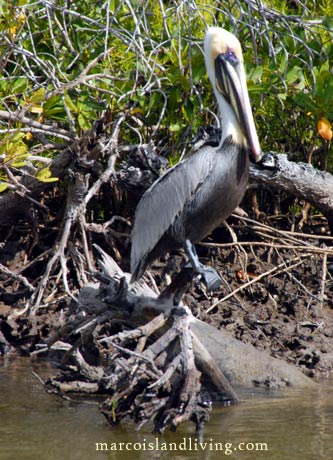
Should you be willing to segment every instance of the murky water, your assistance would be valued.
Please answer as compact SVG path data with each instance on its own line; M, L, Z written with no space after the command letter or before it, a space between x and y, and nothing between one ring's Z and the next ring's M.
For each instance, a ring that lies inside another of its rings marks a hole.
M196 439L192 424L187 424L176 432L158 436L151 434L149 427L137 433L130 427L119 427L115 430L111 430L98 410L98 403L93 399L85 398L75 402L63 400L53 395L47 395L30 370L34 370L43 378L56 374L47 364L35 363L23 358L9 359L0 357L0 460L83 460L128 459L142 460L162 458L217 460L226 457L236 458L240 460L329 460L333 459L333 385L325 383L314 390L253 394L242 395L242 403L228 408L216 406L204 431L204 441L201 445Z

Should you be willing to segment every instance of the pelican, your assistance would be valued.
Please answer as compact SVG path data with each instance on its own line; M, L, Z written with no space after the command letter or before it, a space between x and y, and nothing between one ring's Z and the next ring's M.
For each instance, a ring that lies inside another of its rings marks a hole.
M204 42L204 51L206 67L222 117L222 134L218 147L205 146L170 169L162 176L145 192L137 206L132 234L131 261L131 283L139 279L154 260L173 250L183 247L196 274L200 274L208 290L213 290L220 286L221 278L213 267L205 266L199 262L194 245L206 237L230 215L242 200L247 186L249 170L249 154L250 150L257 162L261 157L261 151L256 131L248 94L241 47L237 38L231 33L221 28L212 27L207 30Z

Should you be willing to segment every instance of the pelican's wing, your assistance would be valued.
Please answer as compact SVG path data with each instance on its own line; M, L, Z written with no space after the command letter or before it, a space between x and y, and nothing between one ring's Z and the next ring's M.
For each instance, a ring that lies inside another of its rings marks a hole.
M131 270L134 280L140 277L146 266L145 261L150 253L184 208L186 204L190 201L200 186L206 179L209 175L213 167L213 162L215 154L215 149L209 146L202 147L202 149L170 169L147 190L141 199L136 209L134 226L132 233L131 264Z

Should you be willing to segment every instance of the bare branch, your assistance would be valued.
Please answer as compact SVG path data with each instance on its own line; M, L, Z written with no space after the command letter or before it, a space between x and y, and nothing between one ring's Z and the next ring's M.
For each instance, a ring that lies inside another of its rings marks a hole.
M22 116L20 113L8 112L0 110L0 118L7 121L14 122L19 122L36 129L39 132L43 132L68 141L73 139L75 136L71 133L63 129L54 127L49 125L45 125L25 116Z

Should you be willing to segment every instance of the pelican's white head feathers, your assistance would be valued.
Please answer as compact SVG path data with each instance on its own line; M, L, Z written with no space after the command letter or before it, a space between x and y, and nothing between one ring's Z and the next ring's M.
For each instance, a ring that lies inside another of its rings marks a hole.
M224 29L216 27L211 27L207 31L204 43L205 62L207 71L216 96L223 120L223 127L221 141L221 146L227 137L231 136L235 143L246 145L253 153L256 158L261 158L261 151L256 131L249 99L243 62L243 56L240 43L236 36Z

